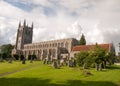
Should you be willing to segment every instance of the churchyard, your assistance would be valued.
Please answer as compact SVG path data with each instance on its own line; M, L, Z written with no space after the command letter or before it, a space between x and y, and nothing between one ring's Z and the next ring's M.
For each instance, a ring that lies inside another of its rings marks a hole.
M21 61L12 61L12 63L9 63L5 61L4 62L0 62L0 86L120 86L120 65L116 65L108 66L107 64L107 68L102 70L103 71L96 71L96 69L95 68L85 69L81 68L83 67L72 67L64 66L57 68L52 67L51 64L43 64L43 61L33 61L31 64L30 61L26 61L26 64L22 64Z

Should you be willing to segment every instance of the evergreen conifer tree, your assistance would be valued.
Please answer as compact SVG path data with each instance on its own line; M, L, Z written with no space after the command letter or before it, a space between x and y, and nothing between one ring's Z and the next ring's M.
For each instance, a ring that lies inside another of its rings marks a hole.
M84 34L82 34L82 35L79 42L80 45L86 45L86 40Z

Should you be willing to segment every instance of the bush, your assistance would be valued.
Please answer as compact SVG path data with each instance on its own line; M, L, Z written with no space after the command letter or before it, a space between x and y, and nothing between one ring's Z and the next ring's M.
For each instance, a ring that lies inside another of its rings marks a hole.
M32 55L28 55L28 60L31 60L32 59Z
M89 66L92 68L95 68L95 63L93 63Z
M19 60L19 55L17 54L15 54L12 56L16 59L14 60Z
M25 58L24 55L20 55L20 60L23 60Z

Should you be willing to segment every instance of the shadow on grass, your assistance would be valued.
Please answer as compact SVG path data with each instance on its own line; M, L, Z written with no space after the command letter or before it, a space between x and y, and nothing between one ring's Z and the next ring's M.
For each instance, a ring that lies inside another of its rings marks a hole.
M64 83L62 82L63 83L58 82L61 84L57 84L57 82L55 83L51 83L51 80L49 79L45 79L31 78L0 78L0 86L117 86L117 85L111 82L103 81L87 81L73 80L69 80Z
M120 69L120 66L109 66L106 68L111 69Z

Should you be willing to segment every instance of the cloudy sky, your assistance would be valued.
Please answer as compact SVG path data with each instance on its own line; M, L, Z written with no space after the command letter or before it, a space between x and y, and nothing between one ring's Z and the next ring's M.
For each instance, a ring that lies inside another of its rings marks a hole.
M19 22L20 20L23 24L23 22L25 18L29 26L30 25L31 25L33 21L34 25L33 42L37 42L41 41L57 39L68 38L75 38L79 39L82 33L85 34L86 40L87 40L87 44L102 43L114 43L115 47L118 52L118 44L120 41L120 0L0 0L0 45L7 43L7 44L10 43L15 44L17 31Z

